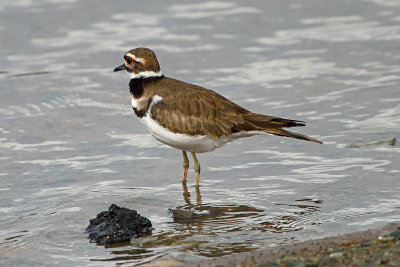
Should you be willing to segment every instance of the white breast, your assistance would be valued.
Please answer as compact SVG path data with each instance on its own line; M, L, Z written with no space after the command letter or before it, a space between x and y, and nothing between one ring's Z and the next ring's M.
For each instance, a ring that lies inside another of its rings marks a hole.
M132 108L137 109L137 102L132 96L131 103Z

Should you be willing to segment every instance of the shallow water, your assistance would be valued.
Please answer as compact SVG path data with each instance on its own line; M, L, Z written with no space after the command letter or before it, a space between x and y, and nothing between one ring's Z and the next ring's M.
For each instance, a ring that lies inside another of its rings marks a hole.
M212 1L201 3L182 1L112 1L43 1L8 0L0 2L0 87L0 265L16 265L107 266L149 262L158 258L175 259L192 262L212 257L372 228L400 219L400 148L383 141L400 137L400 54L400 4L395 1L260 1L232 2ZM166 75L211 88L252 111L306 121L308 126L297 131L325 141L323 145L269 136L259 136L238 140L210 153L199 155L202 171L200 193L194 189L194 173L189 171L188 196L180 182L182 161L180 152L159 143L148 134L131 111L127 75L111 72L121 61L125 50L144 45L155 50ZM151 220L154 226L153 234L124 246L106 247L90 243L84 230L91 218L112 203L134 209Z

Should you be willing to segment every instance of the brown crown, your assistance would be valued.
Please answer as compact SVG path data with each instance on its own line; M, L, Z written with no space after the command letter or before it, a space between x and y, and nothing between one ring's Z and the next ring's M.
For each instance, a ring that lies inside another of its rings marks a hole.
M160 67L157 58L155 54L151 49L145 48L136 48L129 51L124 56L128 56L132 55L138 62L134 63L132 68L127 69L128 72L141 73L139 72L149 71L158 72L160 71Z

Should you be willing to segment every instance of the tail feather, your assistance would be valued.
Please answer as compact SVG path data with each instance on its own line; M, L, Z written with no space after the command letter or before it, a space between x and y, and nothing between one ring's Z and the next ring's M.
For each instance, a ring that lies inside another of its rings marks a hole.
M322 144L322 142L318 140L308 136L300 134L285 130L284 128L303 126L305 126L305 122L301 121L280 118L266 115L250 113L243 116L244 122L239 128L231 129L236 132L243 131L260 131L279 136L289 137L313 142Z
M304 135L289 131L282 129L277 129L271 130L267 129L263 132L266 132L274 135L288 137L294 138L302 140L309 141L321 144L323 144L322 142L314 138Z
M305 126L305 122L296 120L285 119L277 117L259 114L248 114L243 116L246 121L255 125L258 127L266 127L266 128L275 126L278 127L283 127L287 128L292 127Z

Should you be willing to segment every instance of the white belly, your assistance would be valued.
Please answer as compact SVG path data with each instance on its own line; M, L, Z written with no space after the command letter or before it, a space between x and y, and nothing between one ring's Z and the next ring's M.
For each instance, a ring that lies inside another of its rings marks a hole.
M178 133L174 133L163 127L156 121L151 118L150 114L148 114L140 119L141 123L143 124L152 135L155 138L161 142L175 148L185 151L200 153L212 151L217 148L233 140L233 139L227 137L218 139L215 139L210 136L192 136Z

